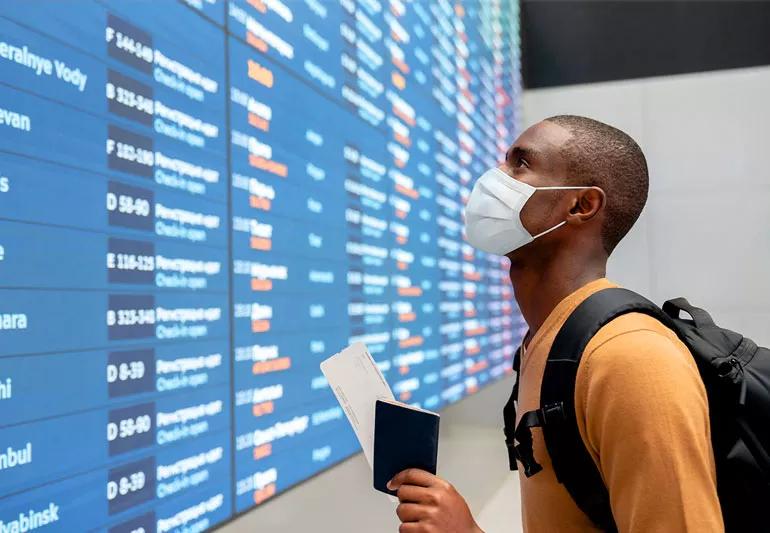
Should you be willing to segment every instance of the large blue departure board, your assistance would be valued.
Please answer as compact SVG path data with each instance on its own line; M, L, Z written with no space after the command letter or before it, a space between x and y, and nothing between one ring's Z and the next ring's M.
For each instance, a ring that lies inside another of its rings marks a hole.
M502 260L473 250L463 239L462 210L475 177L498 162L514 135L520 97L517 0L34 0L6 0L0 6L0 531L196 532L208 529L269 499L360 449L318 365L351 342L365 341L398 399L436 411L506 374L523 327Z

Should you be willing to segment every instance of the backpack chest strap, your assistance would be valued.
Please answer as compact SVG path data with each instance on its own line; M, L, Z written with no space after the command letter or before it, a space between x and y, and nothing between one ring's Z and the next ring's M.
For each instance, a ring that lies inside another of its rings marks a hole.
M524 465L524 473L528 478L541 471L542 467L534 457L532 427L543 427L560 423L566 420L563 403L559 402L523 414L514 432L514 443L508 444L509 458L511 453Z

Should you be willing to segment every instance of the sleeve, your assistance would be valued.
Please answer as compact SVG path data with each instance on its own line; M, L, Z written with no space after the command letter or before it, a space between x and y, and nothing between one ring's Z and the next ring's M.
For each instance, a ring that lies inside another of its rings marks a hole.
M581 436L598 466L609 491L614 518L620 533L689 531L706 532L724 531L716 487L714 460L711 444L706 393L692 357L683 345L656 331L636 330L615 335L585 354L579 370L576 385L576 408Z

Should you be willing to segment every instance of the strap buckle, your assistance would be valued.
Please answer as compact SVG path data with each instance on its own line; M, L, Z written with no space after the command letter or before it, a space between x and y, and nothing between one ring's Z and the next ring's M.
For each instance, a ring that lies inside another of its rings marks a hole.
M511 471L518 470L517 460L522 463L524 469L524 473L528 478L542 470L542 466L535 460L531 444L527 445L524 443L516 444L515 441L510 441L506 439L506 444L508 452L509 462L509 467Z
M547 405L539 409L525 413L520 420L511 438L507 430L505 440L508 451L510 470L518 470L517 460L523 464L525 476L530 477L541 471L543 467L534 459L533 443L531 429L535 427L541 427L561 423L567 419L563 402L559 402Z
M557 402L544 406L536 411L538 419L541 427L546 425L565 421L567 418L564 408L564 402Z

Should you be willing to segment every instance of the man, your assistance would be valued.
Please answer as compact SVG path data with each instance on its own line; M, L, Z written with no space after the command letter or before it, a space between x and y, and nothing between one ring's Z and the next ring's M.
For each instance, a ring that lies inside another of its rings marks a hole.
M577 305L598 290L615 286L605 278L607 258L637 220L647 200L648 169L641 149L628 135L606 124L578 116L554 116L526 130L507 151L505 162L481 176L466 207L466 234L470 243L483 250L506 255L510 260L510 276L521 312L530 329L523 342L518 403L518 414L537 409L545 362L556 333ZM710 532L723 530L710 437L707 396L691 355L673 332L647 315L632 313L616 318L599 331L585 349L576 380L575 409L581 438L597 466L608 489L614 520L620 532ZM413 468L394 476L390 486L398 488L400 533L463 533L480 531L461 495L445 480ZM597 531L556 478L539 428L533 429L534 456L544 469L531 477L520 476L524 531L532 532Z

